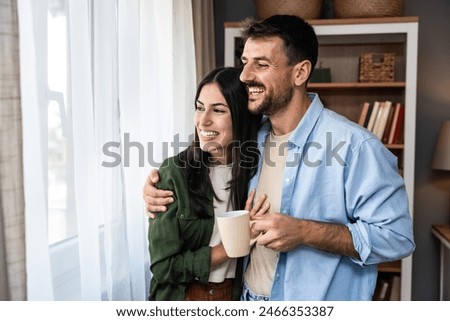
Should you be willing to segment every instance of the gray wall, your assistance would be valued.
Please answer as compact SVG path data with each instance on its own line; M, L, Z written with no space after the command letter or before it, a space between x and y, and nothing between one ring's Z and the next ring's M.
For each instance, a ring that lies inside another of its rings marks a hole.
M418 86L417 91L417 116L416 139L415 202L414 230L417 247L413 259L413 300L437 300L439 293L439 243L430 233L431 224L449 224L450 220L449 194L450 188L450 172L431 170L431 163L440 125L443 120L450 120L450 22L448 18L450 11L450 1L446 0L406 0L404 15L419 16Z
M431 234L430 229L432 224L450 224L450 172L431 170L432 158L439 128L443 120L450 120L450 21L447 17L450 13L450 0L406 0L404 16L419 16L418 86L417 91L417 108L415 188L414 227L415 239L417 247L413 257L413 277L412 300L438 300L439 290L439 243ZM238 21L255 14L255 8L252 0L215 0L216 44L216 58L218 67L223 65L223 21ZM325 17L332 17L331 0L325 0Z

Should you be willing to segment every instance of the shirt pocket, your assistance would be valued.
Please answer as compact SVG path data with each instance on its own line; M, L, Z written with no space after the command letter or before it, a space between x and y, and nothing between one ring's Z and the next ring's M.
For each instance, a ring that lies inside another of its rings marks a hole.
M184 245L185 249L194 250L198 249L209 244L209 241L211 236L213 224L213 218L200 218L197 214L193 213L190 208L180 208L177 215L181 237L184 241Z
M189 207L180 207L178 210L176 215L178 220L185 222L193 221L199 219L198 215L192 211Z

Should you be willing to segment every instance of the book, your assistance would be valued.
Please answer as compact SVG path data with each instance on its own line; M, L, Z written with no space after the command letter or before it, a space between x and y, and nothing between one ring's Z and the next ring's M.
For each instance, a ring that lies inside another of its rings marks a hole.
M400 106L401 104L397 102L394 108L394 112L393 119L391 125L389 136L387 143L388 144L392 144L393 138L395 131L395 127L397 122Z
M382 111L380 119L379 118L379 123L377 123L376 131L375 135L381 140L382 140L386 125L390 110L392 105L392 101L384 101L382 105Z
M394 105L391 105L386 123L385 129L383 134L382 141L385 144L387 144L389 139L390 131L391 131L392 123L394 117L395 107Z
M402 120L399 136L397 140L396 144L404 144L404 133L405 135L404 126L404 118L403 121Z
M368 126L369 120L370 120L373 109L373 105L369 104L369 108L368 109L367 114L364 121L363 127L367 128Z
M392 301L400 301L400 289L401 281L400 276L396 275L395 274L392 278L392 285L389 300Z
M385 277L381 277L379 276L377 280L377 282L373 297L372 298L373 301L382 301L389 300L391 289L391 284L390 280Z
M384 280L381 282L382 286L380 292L380 296L379 300L388 300L388 296L390 291L390 283L387 281Z
M392 142L390 143L393 144L399 144L401 140L401 132L403 131L404 115L404 108L406 108L402 105L400 105L399 110L397 121L395 125L395 129Z
M374 134L381 140L383 140L383 136L390 110L391 110L392 102L388 100L381 104L379 114L380 112L380 117L379 117L377 122L376 123Z
M375 121L377 117L380 104L380 102L379 101L375 101L373 105L373 109L371 114L370 119L368 123L367 128L370 131L372 131L374 126Z
M379 105L377 117L376 116L375 121L373 125L372 132L375 136L379 137L379 129L381 124L385 109L385 102L379 102Z
M364 126L365 121L367 117L367 114L369 109L370 103L368 102L364 102L361 112L360 117L358 123L360 126Z

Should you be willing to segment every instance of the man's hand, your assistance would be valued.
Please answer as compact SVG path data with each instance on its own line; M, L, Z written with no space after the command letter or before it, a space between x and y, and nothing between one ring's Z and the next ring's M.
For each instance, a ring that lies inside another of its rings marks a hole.
M158 190L155 186L159 180L159 174L157 170L153 169L148 176L145 184L143 190L143 198L145 202L148 217L154 219L155 217L154 213L159 212L163 212L167 210L166 206L174 201L173 196L173 192L168 190Z
M270 203L266 202L267 198L267 194L262 194L259 198L255 204L254 203L254 199L256 194L256 190L254 188L249 195L245 205L245 210L248 210L250 215L251 228L250 229L251 235L251 239L255 239L261 232L262 231L257 231L253 226L253 217L263 215L270 210Z
M278 252L286 252L296 247L302 243L299 237L299 228L298 226L299 220L290 216L277 213L267 213L264 215L254 217L254 223L252 227L255 231L255 233L261 233L257 240L257 244L264 246Z
M299 219L291 216L278 213L266 213L266 214L254 217L254 222L252 229L262 233L257 240L258 244L279 252L287 252L301 245L307 245L325 251L345 256L359 258L359 254L355 249L353 243L352 236L347 226L340 224L329 223Z

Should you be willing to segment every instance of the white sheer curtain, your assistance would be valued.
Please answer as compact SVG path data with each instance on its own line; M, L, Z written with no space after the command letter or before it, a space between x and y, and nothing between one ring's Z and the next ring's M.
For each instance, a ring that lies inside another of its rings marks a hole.
M67 183L68 195L73 191L73 212L76 216L76 235L49 247L47 235L48 191L47 168L47 127L45 114L51 97L46 78L46 22L48 1L44 0L19 0L19 16L21 36L22 91L23 95L25 186L27 229L27 249L28 291L30 300L70 299L75 300L143 300L147 297L149 277L149 265L147 245L147 228L142 199L142 187L149 170L175 151L167 148L177 133L179 141L186 141L192 131L193 99L195 92L195 63L191 6L190 1L166 0L58 0L65 2L67 15L68 64L67 107L61 107L67 150Z
M28 299L52 300L54 298L47 233L47 168L45 159L47 155L46 136L47 132L45 118L40 116L46 113L47 102L46 97L47 82L46 75L46 25L47 5L45 0L26 1L18 0L19 18L21 91L23 128L24 185L25 200L27 287Z

